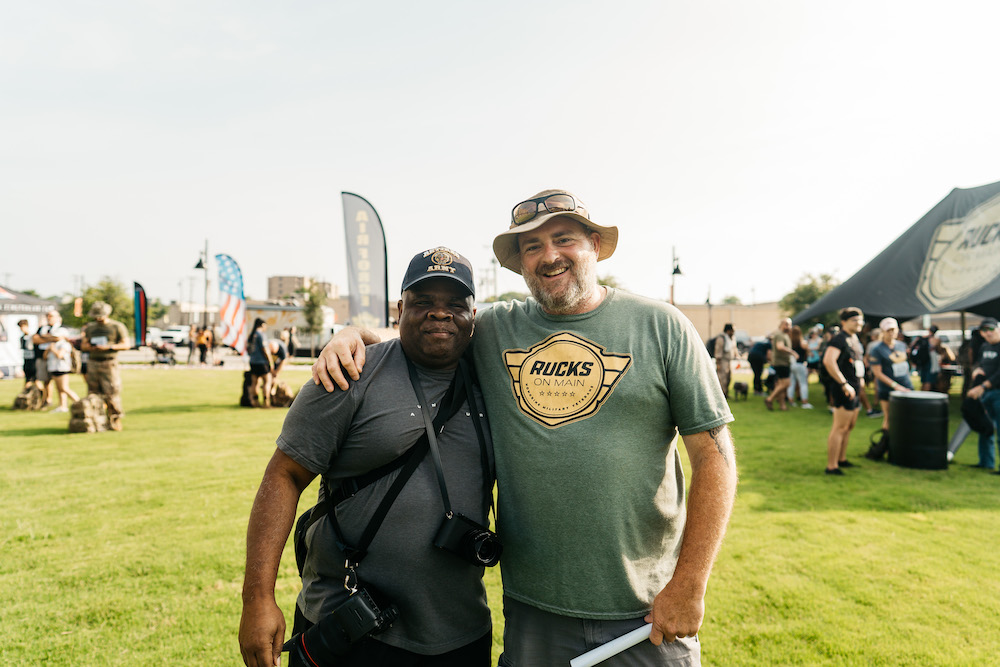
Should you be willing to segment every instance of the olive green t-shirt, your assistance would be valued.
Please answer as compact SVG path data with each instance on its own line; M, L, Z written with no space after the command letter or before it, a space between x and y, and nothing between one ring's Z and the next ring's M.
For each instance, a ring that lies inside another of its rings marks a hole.
M791 366L791 356L789 351L778 350L778 342L787 348L791 348L791 340L789 335L778 330L771 334L772 346L772 357L771 366Z
M477 313L473 351L490 418L498 480L498 531L505 547L501 562L505 595L557 614L594 619L640 618L673 574L685 525L685 482L675 434L697 434L733 420L720 388L713 363L692 324L673 306L610 288L600 307L584 315L556 316L545 314L535 301L501 303Z
M128 332L123 324L115 320L107 319L104 323L95 321L86 325L83 330L84 337L93 345L112 345L128 341ZM117 358L117 350L99 350L91 349L88 353L90 360L101 361Z

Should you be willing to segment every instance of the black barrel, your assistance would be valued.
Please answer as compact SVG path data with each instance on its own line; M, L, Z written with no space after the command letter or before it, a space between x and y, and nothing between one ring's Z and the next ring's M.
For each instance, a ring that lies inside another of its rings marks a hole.
M947 469L948 397L945 393L922 391L894 391L890 393L889 410L889 458L892 463L905 467L924 469Z

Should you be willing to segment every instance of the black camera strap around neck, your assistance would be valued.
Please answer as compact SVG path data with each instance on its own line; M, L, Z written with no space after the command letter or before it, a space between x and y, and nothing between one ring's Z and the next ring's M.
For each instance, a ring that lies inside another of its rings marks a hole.
M461 386L465 391L470 413L475 429L480 449L480 457L482 468L482 483L484 495L488 500L483 508L493 508L493 503L490 465L481 416L476 399L472 378L465 360L460 358L456 376L461 378ZM421 409L429 444L430 451L441 493L446 516L451 517L453 513L450 503L436 435L443 431L444 425L432 424L428 412ZM407 358L408 371L414 391L421 406L427 405L416 369L412 362ZM462 401L456 396L456 402Z
M389 464L372 472L378 475L361 485L353 484L351 493L341 493L340 489L333 491L325 485L324 501L327 505L327 511L338 546L344 553L348 561L348 570L358 566L367 554L367 550L397 497L428 451L428 436L426 431L405 453ZM402 468L373 515L362 534L357 545L352 547L348 543L336 517L336 505L342 500L352 496L362 487L401 467ZM432 423L440 430L455 415L464 400L457 385L460 376L456 372L442 400ZM321 514L311 518L311 523L321 518ZM325 477L322 482L326 485Z
M443 431L443 424L437 427L431 421L429 405L425 397L416 368L412 362L407 356L406 361L410 380L418 401L418 405L423 419L430 452L440 489L446 515L450 516L452 512L441 461L440 452L437 442L436 433ZM455 376L456 381L461 375L457 370Z

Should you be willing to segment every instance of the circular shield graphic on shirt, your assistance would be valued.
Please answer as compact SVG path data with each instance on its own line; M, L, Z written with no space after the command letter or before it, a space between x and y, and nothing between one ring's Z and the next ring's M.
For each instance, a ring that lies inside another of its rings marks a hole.
M547 427L554 428L587 418L597 413L631 365L631 356L609 353L600 345L569 332L558 332L526 350L508 350L503 353L506 366L511 378L513 393L519 408L523 413Z

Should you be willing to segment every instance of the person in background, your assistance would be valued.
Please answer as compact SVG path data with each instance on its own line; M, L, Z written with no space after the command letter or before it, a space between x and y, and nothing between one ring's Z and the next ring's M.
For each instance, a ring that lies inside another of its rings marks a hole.
M874 378L868 365L868 349L862 341L868 341L871 337L867 326L850 342L855 346L858 357L861 359L864 369L864 375L860 378L861 386L861 390L858 395L860 405L865 411L866 416L870 418L878 418L882 416L881 408L877 405L873 405L868 396L867 389Z
M810 330L806 345L808 350L807 363L808 370L812 372L818 373L821 361L820 349L823 343L822 330L822 325L818 324Z
M972 386L972 370L979 357L979 353L984 340L981 332L977 326L970 332L970 336L962 342L957 357L962 369L963 384L962 391L963 398Z
M764 368L766 364L770 361L771 353L771 343L769 339L766 339L753 344L749 349L747 358L753 372L753 391L755 396L760 396L765 395L763 380Z
M60 413L68 412L67 398L75 402L79 400L79 396L69 387L69 376L72 371L72 358L73 346L67 339L68 333L64 327L59 326L52 329L50 335L55 337L55 341L49 344L45 353L48 375L54 380L59 396L59 405L51 412Z
M189 354L187 362L189 366L195 364L198 345L197 341L200 334L200 327L198 327L194 324L191 324L189 328L189 342L188 346L189 350Z
M89 353L87 378L88 394L97 394L104 400L107 410L110 428L116 431L122 431L123 407L121 397L121 380L117 352L131 348L127 328L121 322L110 319L112 307L105 302L97 301L91 306L90 315L95 320L84 327L81 340L81 350Z
M24 378L26 388L30 385L37 385L36 380L35 357L35 348L29 328L29 324L26 319L22 319L17 323L21 331L20 342L20 348L22 353Z
M286 359L294 357L294 354L291 341L291 334L289 328L284 328L279 335L279 340L282 344L284 346Z
M1000 336L997 319L988 316L981 321L979 329L983 339L978 358L972 373L972 382L974 386L967 391L967 397L981 401L987 414L994 424L994 433L987 435L979 433L979 467L991 469L995 466L994 441L1000 433Z
M956 360L954 353L935 335L930 338L930 350L931 362L930 373L932 390L944 393L949 393L951 381L953 373L946 367L954 365Z
M797 354L791 347L791 340L789 335L792 325L790 318L784 318L779 323L779 327L770 337L772 344L772 355L771 366L776 376L775 388L765 400L766 405L768 410L773 410L773 403L777 398L781 411L787 411L787 391L791 381L790 377L792 360L798 360Z
M889 400L891 391L909 391L913 389L910 377L911 375L906 345L898 340L899 324L894 318L888 317L880 320L879 329L882 338L869 349L869 364L876 382L876 393L882 409L882 431L889 432Z
M36 333L32 336L32 341L35 346L36 372L36 380L42 389L44 404L49 405L53 403L53 398L50 391L51 378L48 372L45 354L50 344L57 341L58 337L51 334L52 329L61 327L62 320L58 311L52 309L46 312L46 324L40 326Z
M726 323L722 334L716 338L713 354L716 364L716 371L724 396L728 399L728 390L731 378L732 362L737 354L737 346L734 337L734 326L730 323Z
M264 336L267 326L263 319L257 317L251 332L248 337L247 346L251 376L251 402L254 407L262 407L259 394L261 381L263 381L263 407L267 408L271 406L270 400L271 396L271 372L273 364L270 354L270 349L265 340Z
M832 337L824 354L823 362L830 379L828 383L833 404L833 421L827 444L827 466L825 471L826 475L843 475L843 468L855 466L846 457L850 435L856 423L860 403L858 396L863 386L864 364L861 358L861 348L856 336L864 325L863 313L859 308L847 307L840 312L840 331Z
M911 344L909 350L910 358L914 365L920 378L922 391L930 391L936 378L931 376L931 344L930 339L938 332L938 326L931 324L926 335L916 338Z
M801 408L806 409L814 408L809 401L809 388L808 383L809 369L807 365L809 350L803 338L801 328L797 326L793 326L790 332L791 347L797 356L792 360L790 372L790 382L787 389L787 397L790 404L795 404L796 393L798 395Z
M202 367L207 365L208 354L211 344L211 332L209 328L206 327L197 329L196 342L199 355L199 362Z
M289 356L288 350L284 342L279 339L273 339L268 341L273 365L271 372L272 387L276 383L279 373L283 368L286 361Z

